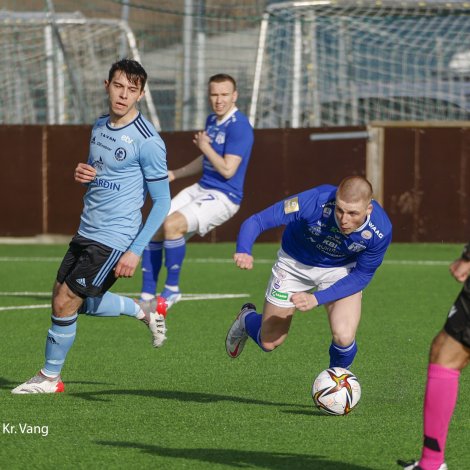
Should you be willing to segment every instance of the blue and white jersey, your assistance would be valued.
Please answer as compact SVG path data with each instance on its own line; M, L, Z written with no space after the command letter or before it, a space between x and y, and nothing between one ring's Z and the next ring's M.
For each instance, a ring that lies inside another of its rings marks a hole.
M284 225L286 226L282 238L282 249L295 260L309 266L330 268L356 263L351 273L329 288L315 293L317 300L321 304L351 295L365 288L382 262L392 236L392 225L384 210L376 201L372 201L373 211L356 231L346 235L341 232L335 217L335 208L336 186L322 185L290 197L271 206L247 219L242 225L237 242L237 252L250 254L254 242L260 233L268 229Z
M211 114L207 117L205 130L211 141L211 145L215 152L222 156L229 154L239 156L242 160L234 175L228 179L224 178L213 166L205 155L203 159L203 173L199 183L204 189L216 189L226 194L229 199L236 204L240 204L243 197L243 188L245 176L252 149L254 138L253 128L245 115L235 108L233 112L222 121L218 123L216 114Z
M135 242L137 235L141 229L142 219L141 209L144 203L149 185L166 180L166 185L161 186L163 195L169 199L168 176L165 145L152 124L139 113L133 121L124 127L114 128L109 124L109 115L102 116L97 120L92 129L88 164L96 168L96 178L90 183L84 197L84 206L78 231L81 235L104 244L120 251L125 251L131 247L139 254L158 227L154 228L153 233L144 237L149 239ZM151 191L152 199L156 200L155 191Z

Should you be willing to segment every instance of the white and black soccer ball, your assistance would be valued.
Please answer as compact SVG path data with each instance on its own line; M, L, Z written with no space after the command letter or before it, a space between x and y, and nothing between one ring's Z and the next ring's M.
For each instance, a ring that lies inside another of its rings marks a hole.
M332 415L345 415L351 412L360 400L361 394L361 387L357 378L352 372L346 369L338 367L334 367L325 370L320 373L315 380L312 387L312 395L314 402L318 409L327 414Z

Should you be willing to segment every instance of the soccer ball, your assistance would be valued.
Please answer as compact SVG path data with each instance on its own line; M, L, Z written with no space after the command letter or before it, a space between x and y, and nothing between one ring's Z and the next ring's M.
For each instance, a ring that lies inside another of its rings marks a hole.
M335 367L324 370L320 373L315 380L312 387L312 397L317 408L326 414L335 415L346 415L356 406L361 396L361 388L356 376L348 370L340 367Z

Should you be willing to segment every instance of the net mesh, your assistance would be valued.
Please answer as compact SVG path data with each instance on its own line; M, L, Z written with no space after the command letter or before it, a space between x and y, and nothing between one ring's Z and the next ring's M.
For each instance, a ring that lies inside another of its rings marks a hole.
M267 27L261 72L258 79L259 93L253 117L258 127L291 127L361 125L374 120L468 120L470 115L470 5L434 2L425 4L394 2L373 3L340 1L334 2L307 2L292 2L272 6L264 20Z

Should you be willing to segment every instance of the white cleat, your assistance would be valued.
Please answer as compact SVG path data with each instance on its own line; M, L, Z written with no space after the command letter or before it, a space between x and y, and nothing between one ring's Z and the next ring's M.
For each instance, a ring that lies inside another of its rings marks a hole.
M419 464L419 461L411 461L407 462L405 461L399 460L397 461L398 465L402 466L404 470L422 470L422 468ZM448 470L446 463L442 463L438 469L439 470Z
M226 350L228 355L232 358L237 358L241 353L244 347L245 343L248 338L248 335L246 331L245 324L244 320L247 313L251 311L256 311L256 306L250 303L245 303L242 307L240 311L232 325L229 330L226 337Z
M147 301L139 300L138 303L145 315L141 320L148 326L152 334L153 338L152 343L153 347L157 348L161 347L167 338L166 335L167 327L166 329L165 316L162 314L156 313L157 305L157 298Z
M41 373L39 373L26 382L18 386L11 391L12 394L28 394L51 393L59 393L64 392L64 385L59 376L55 378L49 378L45 376Z

